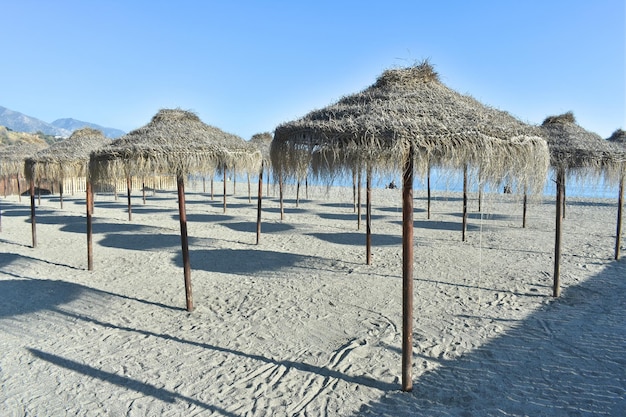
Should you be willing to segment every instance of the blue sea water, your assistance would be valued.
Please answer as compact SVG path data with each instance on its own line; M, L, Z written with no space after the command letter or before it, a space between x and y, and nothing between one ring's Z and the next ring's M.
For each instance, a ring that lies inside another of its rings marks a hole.
M617 199L619 190L616 185L608 184L601 178L590 176L582 178L571 176L566 179L566 197L611 199ZM452 192L463 192L463 178L462 173L452 173L448 171L433 169L431 173L431 191ZM372 186L376 188L384 188L393 181L397 187L401 186L401 179L399 175L385 175L373 178ZM556 175L549 170L543 190L543 195L547 197L556 195L555 179ZM352 178L339 177L333 179L331 185L338 186L352 187ZM414 180L414 189L418 192L426 189L426 179L415 175ZM469 192L478 192L478 186L475 179L469 179ZM326 180L320 182L314 179L308 179L309 185L329 185ZM504 190L488 187L482 191L489 193L498 193ZM244 181L244 178L237 178L237 181ZM294 180L288 180L288 184Z
M611 199L618 197L618 186L607 184L603 179L590 176L585 178L573 177L566 178L566 193L568 197L591 198ZM433 169L431 173L431 191L463 192L463 179L462 174L456 174L445 171L441 171ZM548 174L543 191L544 196L554 196L556 192L555 180L556 176L551 170ZM385 188L392 180L397 186L401 185L401 177L387 176L373 180L373 187ZM417 177L414 178L414 186L415 190L426 190L426 179ZM333 185L352 186L351 180L343 180L334 181ZM478 186L475 181L470 180L469 188L470 192L478 192ZM488 187L484 192L502 192L502 190L497 190L492 187Z

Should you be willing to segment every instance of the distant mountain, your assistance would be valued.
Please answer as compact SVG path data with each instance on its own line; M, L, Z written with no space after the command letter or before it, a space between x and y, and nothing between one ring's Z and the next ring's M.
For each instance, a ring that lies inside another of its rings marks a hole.
M111 138L117 138L127 133L118 129L112 128L108 128L100 126L96 124L77 120L70 118L61 118L63 119L58 119L52 122L51 125L65 130L72 131L85 127L88 127L102 131L105 136Z
M103 127L93 123L80 121L70 118L65 118L56 120L52 123L48 123L34 117L28 116L19 112L0 106L0 126L4 126L16 132L23 132L32 133L41 132L47 135L65 137L69 137L73 131L85 127L90 127L102 131L105 136L111 138L116 138L125 134L123 130Z
M57 127L33 117L28 116L18 112L0 106L0 125L5 126L14 131L19 132L35 133L39 131L47 135L69 137L72 131Z

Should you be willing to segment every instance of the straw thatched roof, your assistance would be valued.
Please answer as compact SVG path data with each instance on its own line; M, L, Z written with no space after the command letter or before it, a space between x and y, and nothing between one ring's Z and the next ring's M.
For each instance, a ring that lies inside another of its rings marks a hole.
M26 142L20 141L10 145L4 146L0 148L0 176L11 176L23 173L25 159L33 155L37 152L47 147L48 145L44 140L34 142Z
M428 161L453 168L462 168L469 163L481 171L481 179L498 183L515 179L534 189L542 188L548 165L548 152L546 142L537 135L536 129L519 121L508 113L485 106L469 96L459 94L443 84L430 64L426 61L416 66L385 71L373 85L358 93L343 98L334 104L311 112L303 118L277 126L271 150L273 168L278 175L294 175L302 177L310 165L318 175L327 176L340 169L347 171L369 164L380 170L395 170L410 145L415 148L417 169L424 172Z
M623 158L623 151L598 135L583 128L578 125L572 112L568 112L560 115L547 117L540 127L549 145L551 165L556 169L566 172L581 175L582 172L591 171L604 176L609 180L614 179L619 170Z
M243 171L252 172L256 173L259 169L262 157L261 151L254 144L249 142L238 136L230 134L224 133L221 150L222 156L222 162L226 167L235 169L240 172Z
M221 164L231 165L236 161L236 166L243 169L258 165L261 153L252 149L242 138L203 123L195 113L178 109L161 109L148 124L113 141L110 145L93 152L90 159L90 172L96 181L101 178L122 178L128 176L137 176L172 173L178 175L184 175L194 173L204 173L213 171Z
M617 128L607 140L612 143L619 144L626 147L626 131Z
M271 165L270 155L270 151L271 143L273 139L273 135L269 132L264 132L262 133L258 133L253 135L250 140L250 143L254 145L261 153L265 166Z
M626 153L626 131L617 128L607 140L608 142L613 144L621 148L622 152ZM626 157L624 157L622 163L622 172L626 174Z
M55 143L49 147L38 152L25 160L24 169L25 176L28 180L41 179L45 178L52 181L60 181L65 178L78 177L86 177L90 154L93 151L102 147L111 142L101 131L87 127L74 131L68 139Z

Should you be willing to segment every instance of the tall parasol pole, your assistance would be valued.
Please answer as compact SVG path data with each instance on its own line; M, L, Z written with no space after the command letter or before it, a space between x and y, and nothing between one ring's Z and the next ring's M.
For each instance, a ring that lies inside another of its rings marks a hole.
M256 240L256 244L258 245L260 240L261 228L261 210L262 206L263 184L263 180L264 162L262 159L261 163L261 167L259 172L258 183L258 192L257 213L257 217Z
M130 174L129 176L128 174L126 178L127 186L127 196L128 216L128 220L130 221L132 220L132 216L131 195L131 187L132 187Z
M34 164L31 167L32 172L31 177L29 184L30 186L30 194L31 216L31 220L32 242L32 248L35 248L37 245L36 222L35 203L34 178Z
M462 227L462 241L465 242L466 240L467 221L468 215L467 211L468 199L467 195L468 183L468 167L469 166L465 165L463 175L463 204Z
M560 294L560 265L561 249L562 227L563 214L562 213L564 198L564 178L565 174L563 168L557 168L556 189L556 213L555 244L554 266L553 289L553 297L558 297Z
M371 246L371 201L372 197L371 180L372 171L371 164L368 162L366 174L366 264L371 266L371 259L372 255Z
M624 183L625 177L623 174L620 179L619 190L618 202L617 219L616 235L615 254L614 259L619 261L620 253L621 240L622 228L622 213L623 205Z
M87 227L87 240L88 262L88 270L91 271L93 270L93 240L92 236L93 234L92 225L93 203L93 193L91 180L87 178L86 187L86 205Z
M179 209L179 214L181 233L181 241L182 255L184 267L184 278L186 301L186 308L188 312L194 311L191 282L191 270L189 256L188 236L187 227L187 223L185 203L184 181L184 177L181 173L177 173L177 185Z
M413 177L414 149L410 143L407 156L405 156L403 176L403 231L402 235L403 259L403 313L402 336L402 390L407 392L412 390L412 354L413 348L412 333L413 311Z

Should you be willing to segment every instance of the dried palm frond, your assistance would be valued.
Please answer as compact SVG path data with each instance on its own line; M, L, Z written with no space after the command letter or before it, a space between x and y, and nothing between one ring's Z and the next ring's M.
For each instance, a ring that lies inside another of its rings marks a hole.
M319 176L330 176L339 170L349 171L370 166L382 171L397 171L410 146L415 150L417 170L424 173L428 164L458 169L470 164L479 168L482 181L498 183L513 180L531 190L538 191L542 189L548 167L549 157L546 142L540 137L537 129L522 122L505 112L485 106L469 96L459 94L441 83L437 74L429 63L426 61L414 67L386 70L373 85L358 93L345 97L323 109L315 110L300 119L280 125L276 128L271 148L273 170L279 175L303 176L309 168Z
M110 145L93 152L90 158L90 173L96 181L105 178L123 178L127 176L145 176L157 174L169 174L182 175L212 172L220 166L236 166L240 170L255 169L260 163L260 152L239 137L202 122L196 114L179 109L161 109L148 124L113 141Z
M44 141L32 142L24 142L20 141L0 148L0 176L10 176L22 174L24 170L24 163L25 159L48 146Z
M101 131L87 127L73 132L69 138L41 150L25 160L24 165L24 171L25 177L29 180L47 179L53 181L61 181L65 178L74 178L87 176L89 158L91 152L102 147L111 142L110 139L106 138Z
M624 156L622 151L616 146L598 135L583 128L578 125L572 112L568 112L561 115L547 117L541 125L542 135L546 138L550 151L550 162L555 169L561 170L567 174L583 177L590 172L603 177L610 182L614 182L618 178Z

